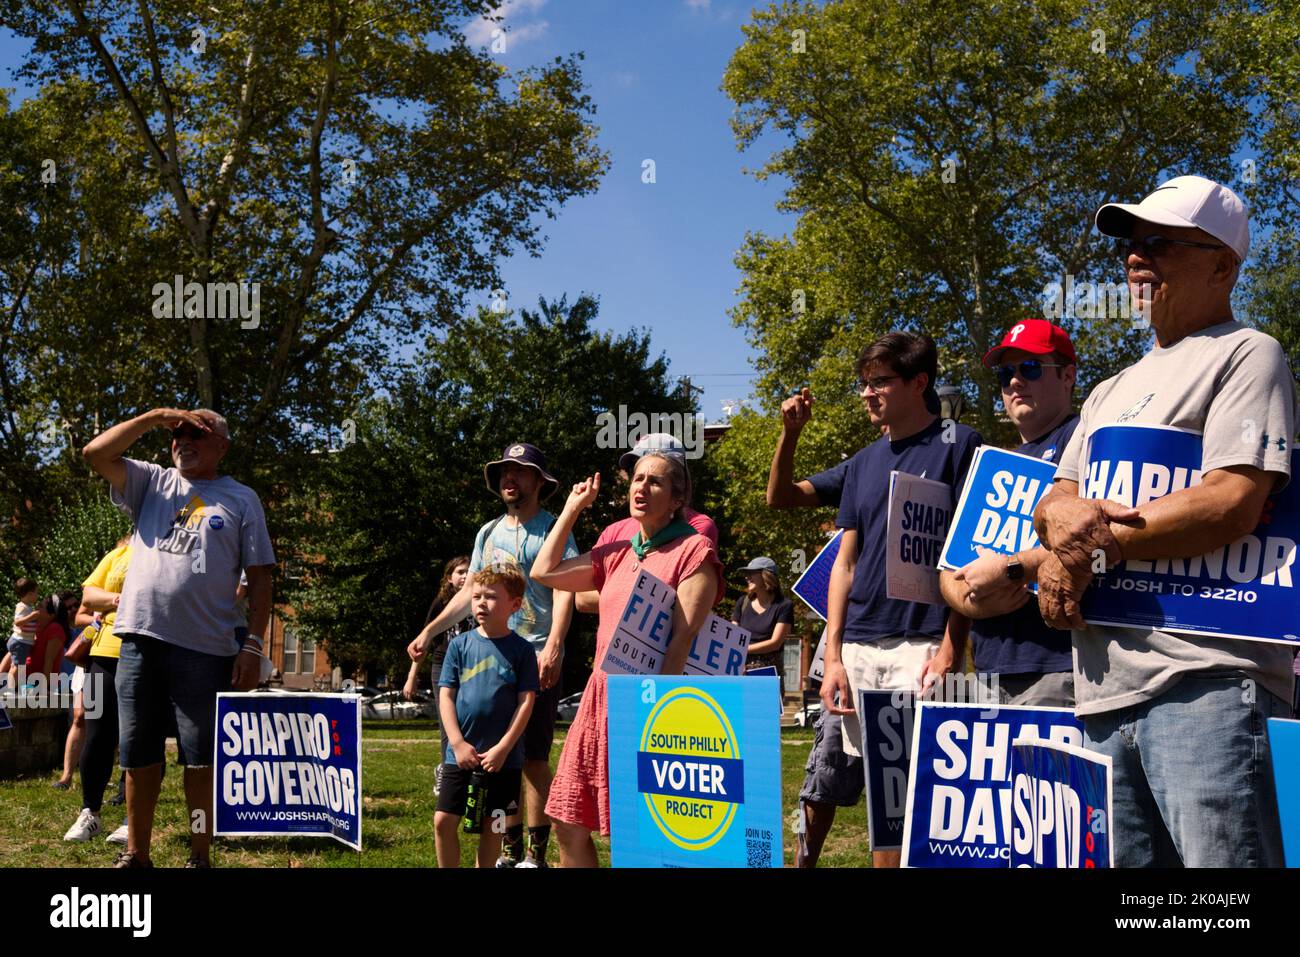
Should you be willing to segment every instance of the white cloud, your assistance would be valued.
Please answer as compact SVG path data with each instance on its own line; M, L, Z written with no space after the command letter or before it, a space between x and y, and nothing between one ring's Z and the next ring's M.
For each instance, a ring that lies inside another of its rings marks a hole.
M693 11L697 11L708 12L711 5L711 0L685 0L685 5Z
M489 46L493 41L493 30L503 29L506 33L507 48L533 40L545 34L550 24L545 20L520 24L519 19L537 13L548 0L504 0L491 10L491 18L485 17L471 21L465 29L466 41L472 46Z

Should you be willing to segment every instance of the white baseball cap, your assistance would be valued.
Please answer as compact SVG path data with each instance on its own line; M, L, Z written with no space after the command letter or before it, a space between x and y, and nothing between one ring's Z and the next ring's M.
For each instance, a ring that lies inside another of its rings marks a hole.
M1131 237L1134 219L1158 225L1198 228L1227 244L1241 260L1245 259L1250 245L1248 215L1243 202L1237 194L1227 187L1200 176L1191 175L1175 177L1164 182L1138 204L1107 203L1098 209L1095 219L1096 228L1103 234L1123 238Z
M675 437L668 433L650 433L638 439L631 451L624 453L619 460L619 468L631 474L634 470L638 459L649 452L654 451L685 458L686 447Z

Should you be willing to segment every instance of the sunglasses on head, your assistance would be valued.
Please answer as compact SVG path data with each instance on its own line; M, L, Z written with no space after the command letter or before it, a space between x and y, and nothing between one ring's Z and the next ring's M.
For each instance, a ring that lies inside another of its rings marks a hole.
M1040 379L1045 368L1062 368L1063 364L1049 363L1044 363L1036 359L1027 359L1014 366L1005 365L996 367L994 371L1002 388L1007 388L1017 373L1022 380L1032 382Z
M1139 239L1129 238L1116 238L1115 243L1116 254L1122 259L1126 260L1135 246L1140 248L1143 254L1148 258L1159 258L1166 254L1172 246L1181 246L1206 249L1221 249L1226 244L1214 244L1172 239L1156 234Z

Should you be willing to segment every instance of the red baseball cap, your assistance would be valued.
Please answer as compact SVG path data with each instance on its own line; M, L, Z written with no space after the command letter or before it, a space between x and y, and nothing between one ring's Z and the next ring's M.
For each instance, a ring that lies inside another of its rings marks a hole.
M1032 318L1019 321L1007 331L1000 343L984 355L983 365L991 369L996 365L1003 351L1011 348L1039 355L1057 352L1068 358L1071 363L1077 364L1077 357L1069 336L1062 328L1046 320Z

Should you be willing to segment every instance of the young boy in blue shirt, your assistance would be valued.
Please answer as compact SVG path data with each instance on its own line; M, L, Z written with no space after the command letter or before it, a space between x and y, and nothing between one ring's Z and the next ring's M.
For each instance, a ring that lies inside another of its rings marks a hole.
M523 574L515 567L491 566L473 574L470 610L479 627L453 638L447 650L439 683L440 716L446 735L443 772L435 816L435 841L438 867L459 867L460 851L458 828L465 813L471 780L478 771L484 774L481 786L485 795L477 856L478 868L493 868L500 851L507 816L517 812L524 756L522 736L530 717L539 684L537 657L531 645L508 627L509 617L521 607L526 585Z

